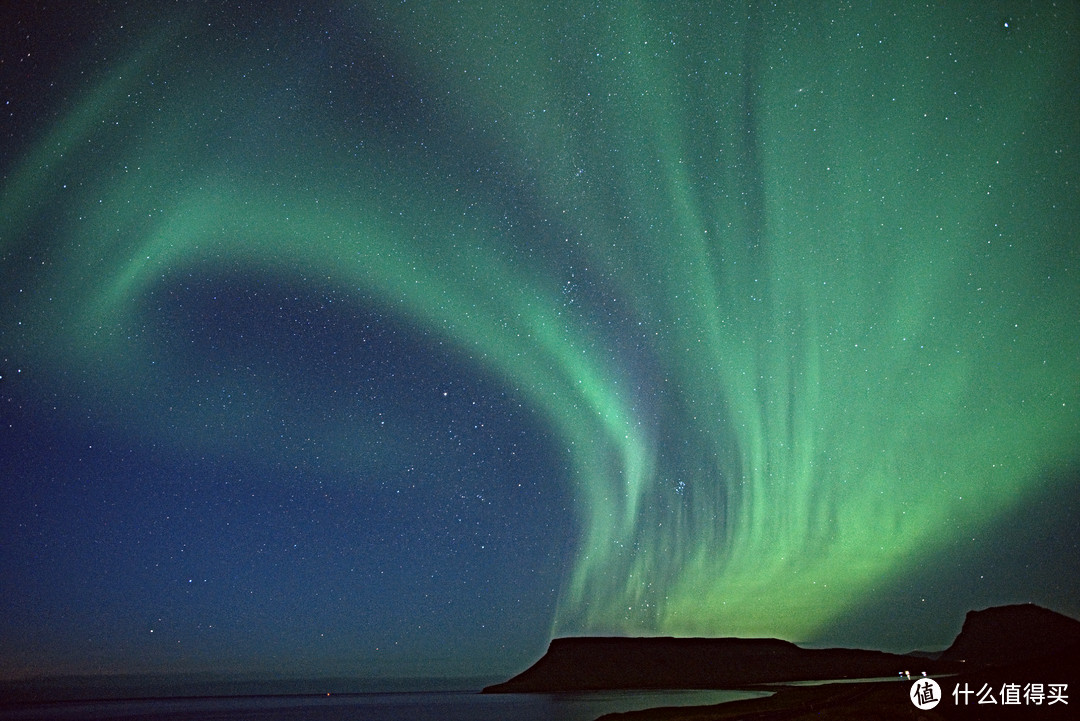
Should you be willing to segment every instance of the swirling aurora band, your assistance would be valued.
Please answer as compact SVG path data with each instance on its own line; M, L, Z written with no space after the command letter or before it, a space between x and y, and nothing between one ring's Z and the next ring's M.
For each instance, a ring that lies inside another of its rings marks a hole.
M977 17L977 33L944 14L880 17L852 9L832 15L709 4L616 5L606 14L570 5L559 10L490 9L447 17L387 10L377 24L392 31L401 82L331 102L317 69L299 69L280 58L258 66L243 48L202 57L188 37L214 32L195 20L153 38L46 125L4 181L0 227L5 254L25 253L43 227L61 243L32 287L14 297L3 324L60 383L69 368L81 368L122 413L158 387L183 388L183 367L162 367L141 336L156 321L146 300L158 284L209 265L287 276L375 301L449 341L541 411L558 443L569 448L580 535L552 632L771 635L803 639L855 608L877 585L914 570L922 557L1002 518L1051 471L1075 460L1080 399L1078 206L1075 187L1077 106L1067 88L1078 50L1049 15L1029 18L1022 39L997 34L993 17ZM401 121L352 122L372 97L404 110ZM339 37L361 20L337 14Z

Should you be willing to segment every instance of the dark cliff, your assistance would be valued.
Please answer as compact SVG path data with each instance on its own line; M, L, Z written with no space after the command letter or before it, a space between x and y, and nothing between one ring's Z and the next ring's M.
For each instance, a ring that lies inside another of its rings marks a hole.
M1051 658L1080 658L1080 621L1068 617L1033 604L1021 604L989 608L968 613L960 633L952 644L941 656L942 660L989 666L1002 666L1034 662Z
M1080 622L1029 603L970 612L956 641L936 660L923 654L903 655L867 650L841 649L808 649L777 639L639 638L597 637L553 639L546 654L527 670L505 682L485 689L488 693L583 691L609 689L673 689L734 688L758 684L796 681L897 676L902 671L937 673L969 672L981 668L1026 665L1035 666L1080 658Z
M774 639L638 638L586 638L559 638L552 642L547 653L530 668L506 682L487 688L487 692L530 692L620 689L729 688L751 684L803 680L894 676L904 670L923 670L940 665L928 659L873 651L845 649L805 649L788 642Z

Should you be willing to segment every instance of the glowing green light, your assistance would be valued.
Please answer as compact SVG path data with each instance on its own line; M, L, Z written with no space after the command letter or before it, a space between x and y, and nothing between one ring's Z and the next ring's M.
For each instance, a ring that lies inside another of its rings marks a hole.
M129 118L134 130L94 153L86 139L128 86L131 68L120 69L43 136L3 188L1 229L5 250L26 242L23 224L46 213L63 173L92 181L66 193L56 223L66 249L38 289L3 321L5 332L31 335L41 363L61 376L70 365L91 369L105 394L147 394L156 382L133 337L148 291L164 277L202 262L281 271L377 299L458 345L542 410L572 459L582 538L555 617L556 631L785 636L802 640L860 603L877 583L917 567L920 556L999 518L1053 469L1072 458L1080 436L1080 383L1077 200L1055 188L1068 169L1051 152L1070 143L1068 123L1028 132L1049 117L1070 117L1062 92L1075 44L1046 42L1021 59L964 30L950 35L994 55L992 76L963 82L964 101L942 93L940 77L959 77L943 55L914 70L892 64L929 55L933 39L899 17L879 33L900 47L893 52L862 47L863 17L843 19L803 42L779 15L759 18L755 38L743 34L738 8L692 6L683 14L661 7L550 27L551 18L580 16L575 5L541 18L503 8L466 18L391 16L408 48L438 46L454 23L468 23L473 42L411 59L464 98L446 114L474 114L501 156L535 183L534 211L574 237L611 309L565 307L559 242L537 230L530 242L550 244L543 258L507 254L508 241L496 219L506 212L419 153L386 161L383 149L344 154L330 132L268 148L268 160L236 168L205 153L204 133L157 118L193 118L202 98L199 75L170 89L162 115ZM246 121L252 110L239 100L214 112ZM521 25L510 39L499 29L511 16ZM42 319L34 329L12 326L20 316Z

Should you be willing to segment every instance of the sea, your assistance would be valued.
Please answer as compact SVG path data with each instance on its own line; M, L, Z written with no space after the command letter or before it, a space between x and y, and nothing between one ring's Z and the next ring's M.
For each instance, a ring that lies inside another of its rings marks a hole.
M468 691L444 691L282 696L278 695L84 701L73 701L0 707L0 721L163 721L446 721L591 721L604 714L665 706L705 705L770 695L766 692L716 690L712 691L638 691L550 694L484 694Z

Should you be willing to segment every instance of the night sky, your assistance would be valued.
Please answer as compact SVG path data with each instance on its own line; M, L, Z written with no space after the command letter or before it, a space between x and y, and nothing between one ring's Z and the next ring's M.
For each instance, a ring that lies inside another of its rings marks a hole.
M619 2L279 2L5 3L0 30L0 679L63 673L200 672L376 677L510 675L537 659L553 636L584 634L755 636L906 651L948 645L969 609L1025 600L1080 616L1080 6L1073 2L863 3Z

